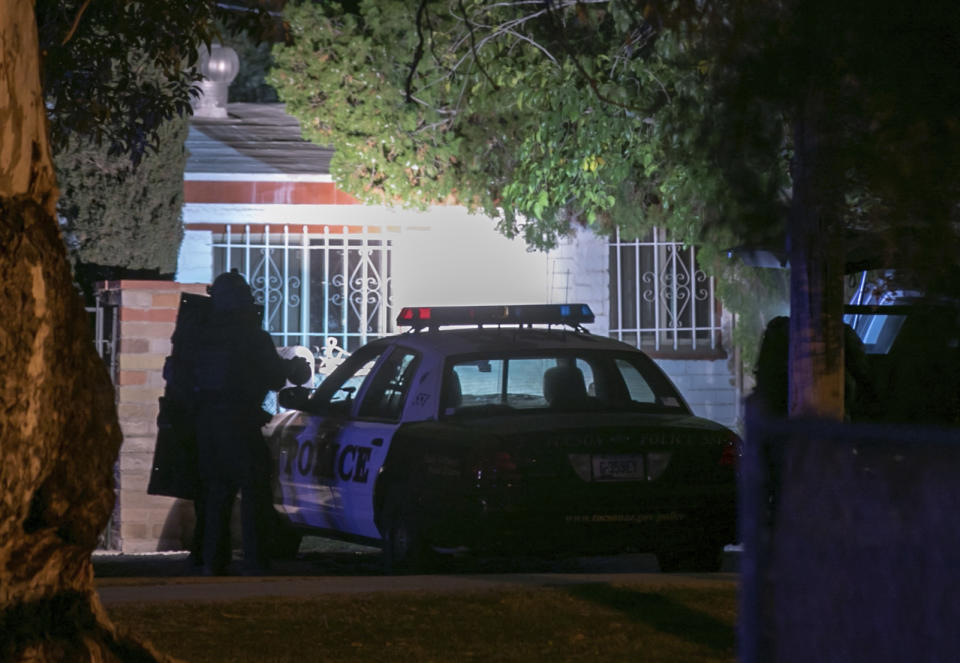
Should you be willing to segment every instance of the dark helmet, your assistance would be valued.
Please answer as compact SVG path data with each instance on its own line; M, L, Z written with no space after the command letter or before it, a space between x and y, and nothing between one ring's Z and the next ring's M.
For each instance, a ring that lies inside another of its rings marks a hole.
M235 267L229 272L221 273L207 290L213 301L214 308L220 310L236 310L253 307L254 303L252 292L246 281L239 273Z

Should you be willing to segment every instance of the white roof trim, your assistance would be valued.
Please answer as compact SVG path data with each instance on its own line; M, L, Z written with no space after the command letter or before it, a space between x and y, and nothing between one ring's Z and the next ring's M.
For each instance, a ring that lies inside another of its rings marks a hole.
M355 204L231 204L185 203L183 207L183 221L186 226L199 223L264 224L295 225L330 224L330 225L401 224L409 217L414 216L399 210L378 206Z
M328 174L265 173L252 173L232 172L228 173L212 172L208 173L198 172L185 172L184 181L213 181L236 182L319 182L328 183L333 182L332 176Z
M481 215L471 215L465 208L458 206L436 206L423 210L377 205L353 204L236 204L211 203L184 203L181 216L188 231L193 224L240 224L290 226L307 225L354 226L365 225L387 227L394 226L408 230L423 230L440 226L451 228L451 223L469 222L475 223L472 218L480 219L476 223L493 223Z

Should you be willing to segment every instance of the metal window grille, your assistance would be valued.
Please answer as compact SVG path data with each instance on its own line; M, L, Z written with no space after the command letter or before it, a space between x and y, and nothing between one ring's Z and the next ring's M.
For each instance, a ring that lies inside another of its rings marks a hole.
M642 238L624 239L618 231L609 244L611 321L610 335L647 351L664 352L717 350L720 342L720 313L714 290L714 281L697 266L696 248L669 240L664 229L655 227Z
M278 346L301 345L312 348L325 348L331 337L345 350L351 352L374 338L393 332L391 280L392 240L377 228L363 227L359 230L344 226L323 226L319 233L305 226L274 225L258 226L228 224L223 234L213 236L214 275L237 268L251 286L257 303L264 310L264 327L270 332Z

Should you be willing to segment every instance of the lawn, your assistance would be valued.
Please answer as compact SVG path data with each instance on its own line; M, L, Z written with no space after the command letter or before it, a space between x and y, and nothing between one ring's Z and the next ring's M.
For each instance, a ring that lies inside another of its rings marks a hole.
M331 595L308 600L262 599L216 603L117 604L108 612L118 625L153 643L160 650L192 663L273 663L325 661L416 663L459 661L536 662L585 661L662 663L735 661L736 584L732 582L706 587L662 587L590 584L553 588L491 590L456 593L400 592L354 595Z

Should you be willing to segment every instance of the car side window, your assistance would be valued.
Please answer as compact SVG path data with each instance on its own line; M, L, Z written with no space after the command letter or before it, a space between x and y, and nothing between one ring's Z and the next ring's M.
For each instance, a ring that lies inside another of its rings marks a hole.
M350 358L319 385L313 400L322 405L325 412L330 414L345 415L349 413L353 401L360 390L363 383L382 354L382 350L364 353L360 351Z
M631 400L637 403L656 403L657 399L656 394L639 370L633 363L623 359L617 359L615 362L616 367L620 373L627 388Z
M508 364L508 374L506 394L506 403L515 408L530 408L547 407L548 403L544 395L544 375L551 368L557 365L557 359L548 357L546 358L525 358L509 359Z
M501 403L503 390L504 360L500 359L481 359L472 361L461 362L453 366L453 376L457 382L458 386L455 403L446 403L445 408L471 407Z
M359 417L396 420L401 416L406 396L409 391L415 371L418 357L413 351L397 348L383 363L376 372L360 406Z
M589 396L596 397L602 395L598 392L597 381L594 375L594 370L592 365L587 361L581 358L577 358L575 363L576 367L580 370L584 377L586 389Z

